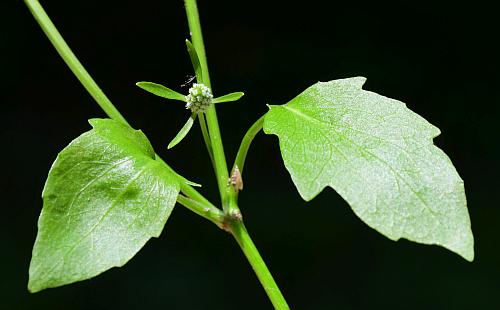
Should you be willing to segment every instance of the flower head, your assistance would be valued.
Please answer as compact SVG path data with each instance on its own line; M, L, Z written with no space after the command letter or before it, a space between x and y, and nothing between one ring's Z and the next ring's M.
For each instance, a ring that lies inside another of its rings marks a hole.
M191 110L192 112L197 113L203 113L209 107L212 102L213 96L211 91L208 87L203 84L198 83L194 83L192 87L189 90L189 94L185 98L187 102L186 104L186 108Z

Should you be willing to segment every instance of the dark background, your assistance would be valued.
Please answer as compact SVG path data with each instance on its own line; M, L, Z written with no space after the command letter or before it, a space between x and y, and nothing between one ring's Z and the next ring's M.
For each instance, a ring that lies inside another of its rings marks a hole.
M434 142L449 155L465 182L477 254L473 264L442 248L411 243L405 240L392 242L363 224L331 188L307 204L300 199L281 161L276 137L259 135L252 146L246 166L245 189L239 197L248 229L293 309L500 309L499 174L498 115L498 17L495 8L482 0L465 3L445 1L199 1L212 82L216 95L239 90L247 93L239 103L220 105L218 112L227 156L232 162L241 137L254 120L267 111L266 103L284 104L314 82L361 75L369 78L364 88L401 100L444 132ZM42 204L40 195L48 171L58 152L73 139L90 128L86 119L105 116L63 63L21 1L1 1L0 6L1 140L0 309L272 309L264 292L232 237L178 205L159 239L152 240L123 268L108 271L94 279L34 294L26 291L31 250L36 234L36 223ZM165 147L189 115L181 105L149 95L134 86L138 80L154 81L178 90L192 71L183 41L189 34L182 1L146 0L139 1L47 0L42 2L56 25L93 77L133 126L144 130L159 153L177 170L189 178L204 184L202 192L213 201L218 201L212 170L197 127L174 150L167 152Z

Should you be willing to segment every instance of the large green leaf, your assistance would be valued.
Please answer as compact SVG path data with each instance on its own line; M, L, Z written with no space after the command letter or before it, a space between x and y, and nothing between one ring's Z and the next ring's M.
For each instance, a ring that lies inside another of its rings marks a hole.
M59 154L50 171L42 195L44 204L38 223L38 234L35 243L29 272L30 276L28 287L33 292L82 280L95 276L110 268L123 265L138 252L150 238L159 236L174 206L179 190L179 178L173 175L162 162L155 160L155 154L148 140L142 132L131 129L120 123L109 119L95 119L90 121L93 129L74 140Z
M358 216L371 227L393 240L403 238L426 244L437 244L456 252L468 260L473 260L473 239L466 203L463 182L445 153L433 145L432 139L441 132L420 116L407 109L404 103L361 89L366 78L357 77L323 83L319 82L306 90L287 104L279 106L271 106L265 118L264 132L278 135L284 162L301 196L306 200L312 199L327 186L331 186L347 201Z

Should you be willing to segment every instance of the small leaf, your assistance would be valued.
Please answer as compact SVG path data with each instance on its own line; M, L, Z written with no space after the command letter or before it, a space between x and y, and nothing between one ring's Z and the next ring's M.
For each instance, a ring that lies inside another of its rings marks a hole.
M107 119L94 119L90 121L93 129L83 134L73 141L59 154L50 171L42 195L43 207L38 223L38 233L33 250L33 254L30 266L28 288L32 292L63 285L93 277L113 267L122 266L138 252L150 238L159 236L174 206L180 187L179 178L167 169L164 163L155 159L155 154L149 142L143 133L132 129L118 122Z
M194 47L190 41L186 39L186 42L187 50L189 54L197 80L200 84L203 80L203 74L198 55Z
M473 239L466 203L463 182L447 156L431 142L441 131L407 108L404 103L361 89L366 79L358 77L316 84L306 90L287 104L280 106L270 106L270 110L265 117L264 132L278 135L284 162L301 196L306 200L312 199L327 186L334 188L350 205L355 213L368 225L393 240L402 238L426 244L437 244L457 253L470 261L474 260Z
M173 148L176 145L183 140L183 139L187 134L190 130L197 116L197 113L192 113L190 117L185 124L174 138L169 144L167 147L169 149Z
M243 92L235 92L233 93L227 94L223 96L215 98L212 101L212 103L218 103L235 101L239 100L244 94Z
M186 102L185 96L166 87L162 85L150 82L140 82L136 83L136 85L141 88L155 95L168 99L176 100Z

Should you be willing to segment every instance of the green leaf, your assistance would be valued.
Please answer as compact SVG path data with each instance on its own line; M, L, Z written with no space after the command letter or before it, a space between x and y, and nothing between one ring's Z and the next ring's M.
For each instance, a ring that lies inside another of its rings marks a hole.
M33 254L30 266L28 287L31 292L36 292L46 288L55 287L90 278L95 276L113 267L122 266L138 252L150 238L159 236L175 204L180 185L179 178L167 169L164 163L155 159L155 154L149 142L143 133L132 129L118 122L107 119L94 119L90 121L93 129L83 134L73 141L59 154L50 171L42 194L43 207L38 223L38 233L33 250Z
M201 83L203 80L203 74L198 55L194 47L190 41L186 39L186 44L187 50L189 54L198 83Z
M136 85L141 88L155 95L168 99L176 100L186 102L185 96L166 87L162 85L150 82L140 82L136 83Z
M445 153L435 146L432 141L441 131L407 108L404 103L362 89L365 78L357 77L316 84L306 90L287 104L279 106L270 106L270 110L265 117L264 132L278 136L284 162L302 198L306 200L312 199L327 186L334 188L350 205L355 213L368 225L393 240L404 238L420 243L440 245L459 254L469 261L473 261L473 238L466 203L463 182Z
M190 117L185 124L178 133L169 144L167 147L169 149L173 148L175 146L184 139L184 138L190 130L197 116L197 113L192 113Z
M215 97L212 101L212 103L218 103L235 101L239 100L244 94L243 92L236 92L228 94L227 94L223 96L216 98Z

